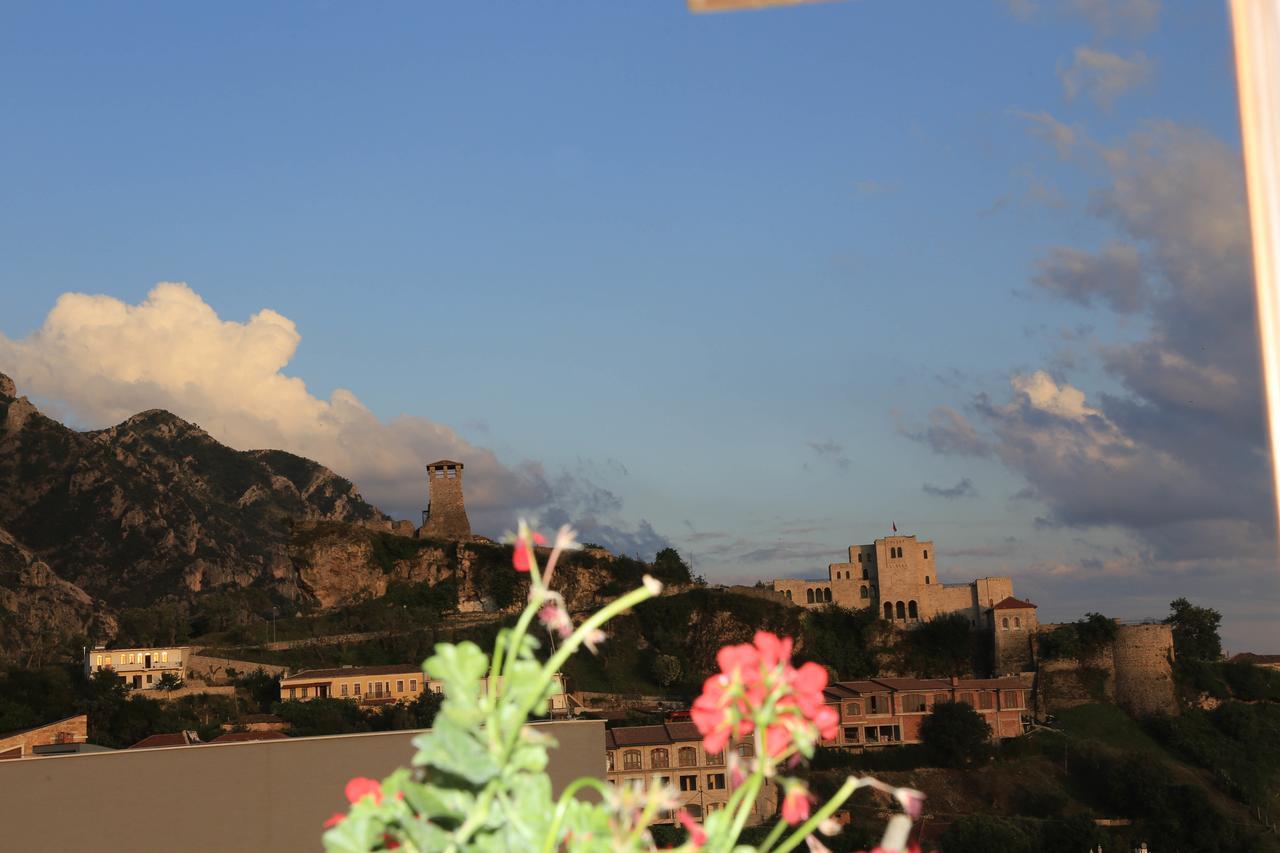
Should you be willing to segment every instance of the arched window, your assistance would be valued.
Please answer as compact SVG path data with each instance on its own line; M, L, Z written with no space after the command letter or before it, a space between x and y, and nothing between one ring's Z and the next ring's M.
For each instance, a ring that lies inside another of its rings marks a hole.
M637 770L642 768L642 758L639 750L628 750L623 752L623 766L624 770Z
M749 758L754 756L754 747L752 743L748 742L744 742L737 745L736 749L739 756L745 758Z
M694 747L681 747L678 752L678 759L680 767L687 767L696 766L698 762L697 749Z
M789 601L794 599L793 598L792 591L788 589L785 592L786 597Z
M893 619L893 606L891 602L885 602L883 608L884 606L884 618L889 619Z
M864 567L862 571L862 579L869 579L869 570Z
M1002 630L1009 630L1009 620L1006 616L1001 619L1001 624Z
M651 767L657 769L668 768L670 765L669 751L665 748L658 748L651 751L650 756L650 763Z
M1014 617L1014 626L1015 628L1019 628L1021 627L1020 618L1018 617Z
M923 554L923 559L927 560L928 558L928 551L924 549Z
M869 598L869 589L865 585L860 588L860 597L865 600Z
M863 562L863 554L859 552L858 557L858 562L861 563Z
M906 612L905 605L903 601L898 601L896 604L896 618L901 619L906 619Z
M811 587L806 590L806 597L807 603L814 604L814 591Z
M925 576L925 584L928 585L931 583L930 577L929 576Z
M914 599L908 602L908 616L912 619L917 619L919 618L917 602Z
M824 602L832 602L832 593L830 588L825 588L823 594L823 598Z

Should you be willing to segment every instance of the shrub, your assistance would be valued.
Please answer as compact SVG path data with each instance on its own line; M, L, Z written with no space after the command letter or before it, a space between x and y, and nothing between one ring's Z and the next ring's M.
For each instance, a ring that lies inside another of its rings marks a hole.
M1037 849L1036 838L1020 823L1006 818L980 815L974 815L961 818L953 823L945 830L940 839L940 848L947 853L991 853L996 850L1002 853L1033 853Z
M931 756L942 766L959 768L984 763L991 755L992 729L979 713L967 704L958 702L942 702L935 704L933 711L922 720L920 732L922 741Z

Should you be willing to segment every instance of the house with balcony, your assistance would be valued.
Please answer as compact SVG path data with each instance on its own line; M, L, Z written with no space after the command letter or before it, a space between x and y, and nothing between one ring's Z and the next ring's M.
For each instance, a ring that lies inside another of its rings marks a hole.
M731 750L741 759L748 761L754 758L754 744L752 740L731 741L725 752L709 753L704 749L701 736L693 722L675 721L657 725L621 727L605 731L606 778L614 786L633 785L646 788L653 782L670 785L678 792L679 809L683 809L698 821L726 806L736 787L729 771L726 753ZM777 784L768 781L754 803L748 824L755 825L773 816L778 808ZM675 822L675 811L659 815L657 823Z
M179 679L184 678L184 666L189 656L190 646L158 646L108 649L102 645L85 652L84 671L87 678L102 670L111 670L131 689L157 689L161 675L167 672Z
M404 701L412 702L425 692L443 693L443 683L427 678L420 666L409 664L392 664L364 667L350 666L322 669L311 669L285 675L280 682L281 699L300 701L325 698L349 699L367 707ZM561 690L550 699L551 717L567 717L569 708L563 675L555 675ZM482 679L482 690L488 680Z
M1011 738L1023 734L1030 720L1029 683L1021 677L989 679L958 679L881 678L831 683L825 691L827 702L840 713L840 727L835 740L821 742L824 746L857 750L921 742L920 729L924 719L940 702L960 702L972 706L991 727L993 739Z

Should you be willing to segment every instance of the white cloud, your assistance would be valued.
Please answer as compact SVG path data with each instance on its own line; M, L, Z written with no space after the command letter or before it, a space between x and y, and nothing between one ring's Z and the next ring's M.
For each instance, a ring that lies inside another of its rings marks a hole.
M116 423L141 410L162 407L198 424L218 440L238 449L278 448L312 458L353 480L367 497L387 510L410 514L426 500L422 464L441 457L462 460L467 466L467 502L475 525L510 526L514 510L547 503L551 489L536 465L505 466L492 452L469 443L449 427L408 414L382 421L349 390L336 389L327 401L312 394L301 379L282 373L302 339L293 321L273 310L263 309L244 322L224 320L186 284L158 283L138 306L109 296L68 293L59 298L41 328L19 341L0 335L0 372L10 373L22 392L59 401L85 426L100 427Z
M1034 113L1016 110L1010 110L1011 114L1030 122L1029 130L1031 134L1048 142L1055 148L1060 158L1065 159L1070 157L1076 145L1082 141L1082 136L1075 128L1060 121L1045 111Z
M1143 52L1137 52L1129 58L1087 46L1077 46L1072 64L1059 70L1059 76L1066 98L1070 101L1085 93L1100 106L1108 109L1117 98L1149 81L1153 70L1153 63Z
M1062 7L1065 13L1083 18L1101 35L1108 36L1124 33L1135 35L1145 33L1155 25L1161 6L1159 0L1063 0Z

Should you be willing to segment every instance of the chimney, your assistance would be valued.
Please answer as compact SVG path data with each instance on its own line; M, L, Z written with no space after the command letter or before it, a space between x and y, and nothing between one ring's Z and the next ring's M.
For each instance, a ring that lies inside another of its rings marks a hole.
M952 687L959 687L959 678L954 675L950 677L950 683Z

